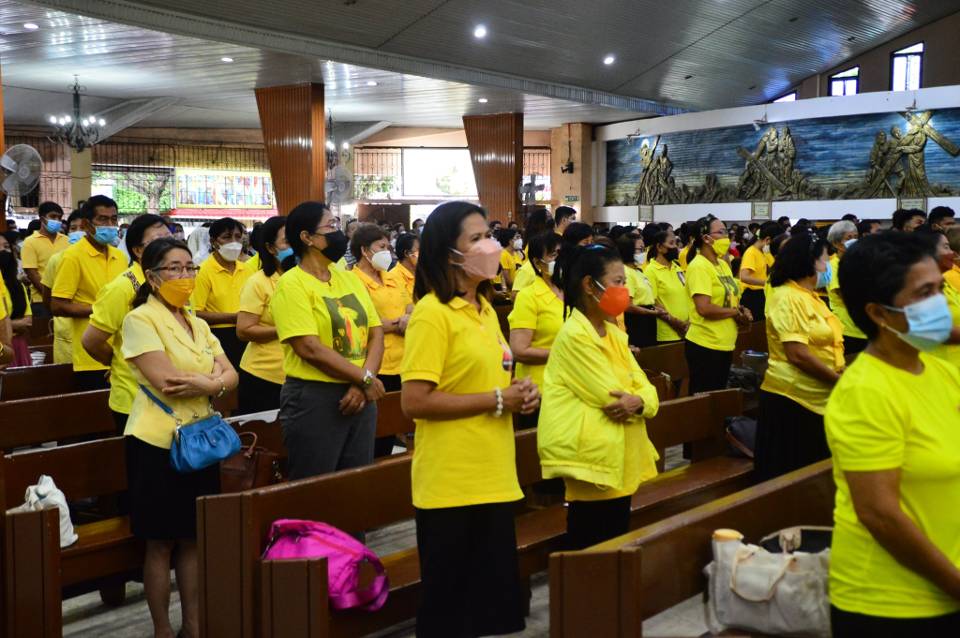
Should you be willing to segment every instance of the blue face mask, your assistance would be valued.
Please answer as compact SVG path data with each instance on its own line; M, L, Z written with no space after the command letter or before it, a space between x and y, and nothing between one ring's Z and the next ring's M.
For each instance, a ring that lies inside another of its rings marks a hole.
M832 265L828 260L826 270L823 272L818 272L818 276L816 285L816 289L824 289L828 288L832 278Z
M854 244L859 240L856 238L852 238L845 241L844 244L845 249L849 250L853 244Z
M288 247L277 252L277 259L282 265L282 262L294 254L293 248Z
M45 228L48 233L52 234L56 234L60 232L62 228L62 223L60 220L56 220L47 219L45 222Z
M919 351L928 351L944 343L950 336L953 326L952 318L945 295L941 293L902 308L888 306L882 306L889 310L905 314L908 324L908 331L904 333L885 325L886 328L893 332L901 339Z
M117 227L113 226L97 226L95 232L95 240L102 245L115 245L119 238L119 231Z
M73 231L68 234L68 240L70 244L74 244L81 240L87 234L81 230L79 231Z

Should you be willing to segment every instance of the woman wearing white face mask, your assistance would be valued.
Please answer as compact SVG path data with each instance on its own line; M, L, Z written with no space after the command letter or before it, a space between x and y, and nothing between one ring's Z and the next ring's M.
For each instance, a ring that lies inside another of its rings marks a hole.
M510 328L510 344L516 363L516 378L529 377L540 388L543 383L543 374L553 342L563 323L563 292L553 278L556 263L559 253L560 238L552 231L547 231L530 239L527 247L528 255L537 278L532 285L524 288L517 294L513 309L508 317ZM538 411L529 415L519 415L520 427L536 427L538 418Z
M242 241L245 229L241 223L231 218L222 218L212 223L209 230L212 253L201 265L196 278L196 286L191 301L197 316L208 323L234 367L238 370L246 344L238 338L236 331L237 315L240 305L240 297L244 284L254 272L243 262L239 260L243 246Z
M525 261L522 251L523 245L523 239L515 229L498 229L494 235L503 249L500 256L501 273L500 274L502 289L505 293L511 290L518 270Z
M867 347L867 336L856 326L846 309L844 301L840 293L839 270L839 262L849 247L858 240L858 232L856 226L850 221L843 220L832 225L828 231L827 240L834 248L836 252L831 258L832 279L828 286L828 295L831 309L840 321L843 327L845 355L850 356L860 352Z
M384 354L378 377L383 383L385 392L394 392L401 390L400 370L404 349L404 335L413 307L413 301L407 290L397 278L387 275L393 259L386 233L373 224L361 224L351 238L350 249L356 261L355 272L367 289L380 318L384 335ZM374 452L377 457L390 454L393 448L394 436L377 440Z
M661 307L655 305L655 298L652 286L643 270L647 256L644 250L643 238L634 233L628 233L617 238L616 245L624 264L628 290L631 298L631 304L624 313L624 321L630 345L641 348L657 345L657 319L666 316L666 311Z

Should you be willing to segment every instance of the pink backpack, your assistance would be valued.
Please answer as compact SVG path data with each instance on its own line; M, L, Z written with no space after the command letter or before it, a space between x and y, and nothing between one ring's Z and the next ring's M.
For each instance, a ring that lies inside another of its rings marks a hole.
M356 608L374 612L383 606L388 596L389 582L382 563L374 552L348 534L328 524L305 520L281 519L273 522L270 533L270 540L262 558L268 560L315 558L326 558L328 567L328 586L330 603L334 609L345 609ZM359 590L359 572L363 561L369 562L377 573L370 586L364 590Z

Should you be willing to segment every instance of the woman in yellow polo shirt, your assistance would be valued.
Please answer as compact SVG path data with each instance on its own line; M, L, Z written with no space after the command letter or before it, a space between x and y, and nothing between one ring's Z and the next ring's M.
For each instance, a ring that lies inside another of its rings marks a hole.
M740 287L724 257L728 254L730 242L724 223L711 214L697 221L697 230L691 242L688 265L686 269L686 288L693 305L690 315L691 324L686 336L685 354L690 372L690 394L726 388L739 326L745 326L752 322L752 315L749 310L739 304Z
M72 363L73 358L72 345L72 318L63 316L54 316L52 320L53 328L53 363L59 364L66 363ZM42 274L41 280L43 303L49 310L51 303L51 292L63 258L66 250L54 254L49 258ZM83 218L79 209L73 211L69 216L67 221L68 245L72 246L82 240L85 235L83 228Z
M398 237L395 249L397 262L393 269L389 271L388 275L398 280L413 300L416 265L419 252L420 241L418 236L411 233L403 233Z
M221 218L211 224L209 230L211 253L202 263L196 279L196 287L192 300L193 308L198 316L209 324L235 368L239 368L246 344L238 338L236 328L241 292L248 278L255 272L239 259L243 249L244 225L232 218Z
M508 318L510 329L509 340L515 363L515 377L522 378L529 377L538 388L543 386L543 373L554 340L563 323L563 293L553 277L559 253L560 238L551 230L529 239L527 246L528 257L538 278L534 283L519 292ZM538 411L528 415L519 415L518 423L521 428L537 427Z
M189 423L212 414L211 397L220 396L237 385L237 375L207 324L184 310L193 287L196 268L185 243L165 236L150 243L143 252L141 262L146 278L123 322L123 352L141 389L135 395L125 431L126 457L131 531L146 543L143 572L144 589L157 637L174 635L169 621L170 571L174 566L181 599L182 634L199 636L198 568L196 540L196 498L219 492L219 468L217 464L196 472L180 473L171 467L169 450L179 422ZM160 403L174 412L175 418L160 407Z
M5 307L0 303L0 369L6 367L13 362L14 354L12 343L13 335L10 319ZM0 278L0 295L6 294L6 286Z
M622 234L616 241L616 246L625 266L626 285L630 294L631 304L624 314L624 322L630 345L642 348L655 345L657 341L657 319L665 314L664 310L656 305L655 295L650 281L643 270L647 258L642 237L636 232Z
M773 257L770 252L770 244L773 238L783 233L783 228L776 222L768 221L760 229L756 240L745 251L742 258L738 275L744 289L741 298L741 304L750 310L754 321L763 321L765 317L765 287L767 283L769 267L773 265Z
M656 476L658 455L647 437L644 420L655 415L659 407L657 394L631 353L626 335L615 326L615 319L630 303L623 264L617 251L601 245L578 248L571 267L563 270L564 303L567 319L556 338L546 367L543 402L538 428L538 446L544 478L563 478L566 486L568 540L576 550L629 531L630 498L641 482Z
M952 327L948 305L941 292L943 278L925 240L911 233L887 232L862 238L848 249L840 264L841 293L852 319L867 336L870 343L843 374L829 400L825 416L827 440L832 453L836 489L829 586L832 631L835 638L871 636L960 636L960 507L960 372L957 367L925 352L947 339Z
M292 249L286 240L285 227L287 219L283 216L274 216L265 221L253 235L254 247L257 252L260 269L247 280L241 292L239 309L237 315L237 337L247 343L240 365L239 374L239 414L247 414L277 409L280 405L280 392L284 381L283 356L274 320L270 308L270 303L278 281L283 272L295 265Z
M29 293L25 285L19 280L17 259L13 249L5 236L0 233L0 278L4 283L2 294L2 301L13 331L14 366L32 366L32 361L29 348L28 337L33 319Z
M496 238L503 249L500 258L501 271L500 275L504 291L511 291L518 271L525 261L523 253L523 239L516 229L506 228L496 231Z
M832 275L828 288L828 297L832 311L840 321L843 328L845 355L849 356L861 352L867 345L866 335L855 325L848 313L843 299L840 293L839 264L848 247L857 241L858 234L856 226L851 221L843 220L832 225L828 231L827 240L836 251L830 260Z
M381 367L384 339L380 319L367 290L355 272L335 267L347 250L347 238L336 226L331 211L321 202L304 202L295 207L287 217L286 239L299 261L298 265L286 271L278 281L270 306L283 353L285 379L280 397L280 416L288 458L288 470L291 480L366 465L372 462L377 416L376 401L384 395L383 383L376 376Z
M657 344L680 341L689 329L690 301L686 291L685 276L677 261L679 253L677 239L673 229L659 230L653 235L648 255L648 265L646 271L657 304L664 308L665 314L657 318Z
M759 480L766 480L829 457L824 431L823 418L828 398L845 365L841 324L816 293L816 289L831 278L826 242L801 232L781 248L770 276L770 284L776 292L772 296L766 321L766 329L769 348L769 365L761 387L755 458L755 470Z
M949 338L942 344L931 350L930 353L955 365L960 366L960 293L950 284L945 280L943 291L952 317L953 327ZM950 246L945 233L938 231L918 231L918 235L927 241L933 254L941 273L945 276L951 270L956 255Z
M491 237L483 208L461 201L439 205L428 218L422 232L415 291L418 301L408 326L402 373L402 405L405 413L416 420L416 439L412 471L412 486L422 583L421 603L417 618L418 637L474 636L515 632L524 628L514 521L515 502L523 497L517 478L511 413L532 413L539 405L539 389L528 379L511 380L512 354L488 297L492 292L491 282L499 268L500 244Z

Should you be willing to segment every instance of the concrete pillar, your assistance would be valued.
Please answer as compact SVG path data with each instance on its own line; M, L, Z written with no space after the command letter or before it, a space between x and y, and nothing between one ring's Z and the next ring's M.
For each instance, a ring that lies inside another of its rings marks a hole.
M92 152L90 148L86 148L82 153L70 148L71 184L71 204L73 208L79 208L81 202L87 200L91 196L92 178Z
M551 187L552 195L551 204L554 209L558 206L565 205L575 208L578 212L578 219L587 223L593 223L594 213L592 205L592 125L584 123L570 123L551 130ZM568 162L572 162L573 172L562 172L562 168L566 167Z

